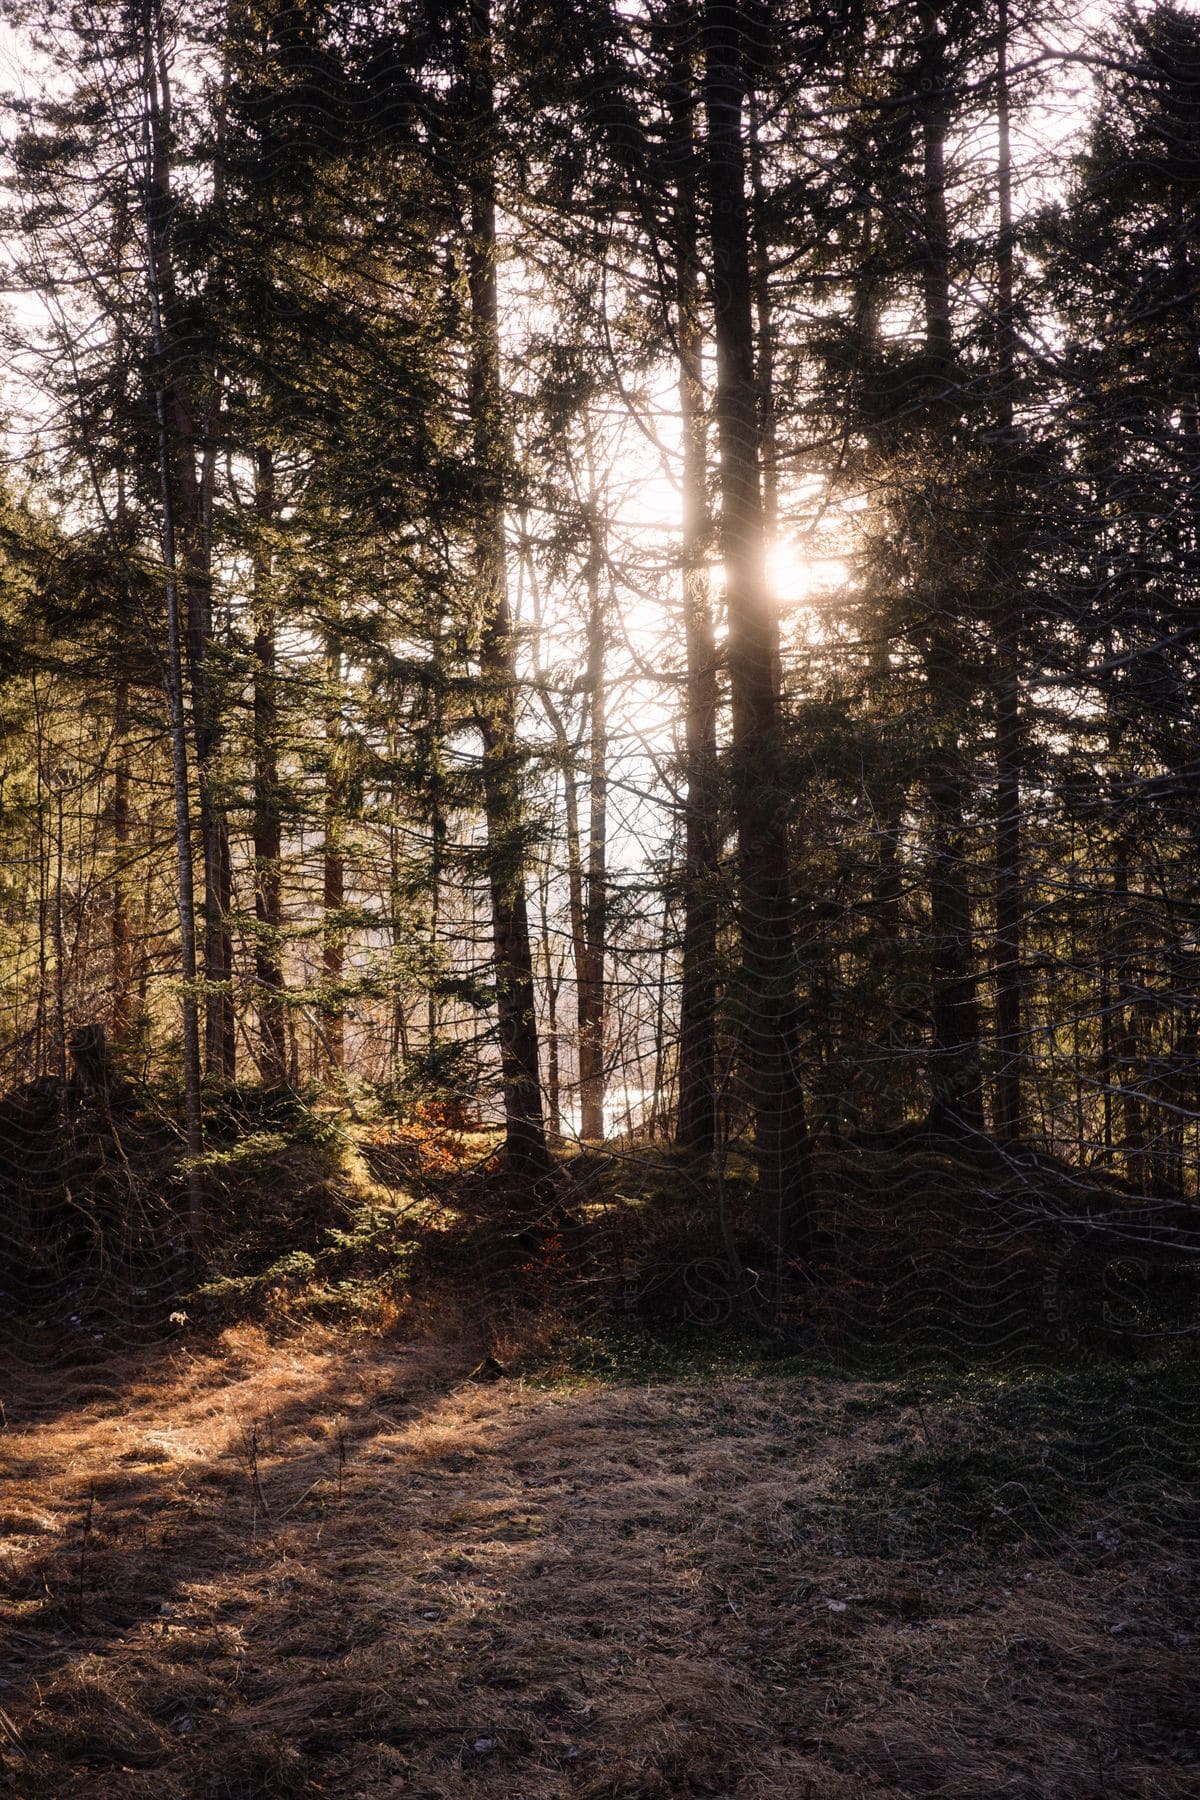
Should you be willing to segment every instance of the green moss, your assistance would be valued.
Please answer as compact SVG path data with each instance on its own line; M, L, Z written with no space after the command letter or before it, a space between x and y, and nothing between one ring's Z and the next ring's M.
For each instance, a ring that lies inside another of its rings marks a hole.
M719 1376L748 1377L770 1373L801 1373L806 1362L767 1334L748 1331L719 1331L683 1327L657 1333L635 1321L599 1332L573 1337L561 1346L560 1353L525 1370L528 1379L537 1386L569 1388L583 1383L608 1382L662 1383Z

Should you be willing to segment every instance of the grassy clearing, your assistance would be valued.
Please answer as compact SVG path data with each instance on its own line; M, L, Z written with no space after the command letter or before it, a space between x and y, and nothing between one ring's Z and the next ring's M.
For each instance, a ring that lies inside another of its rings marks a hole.
M1142 1301L1165 1292L1160 1270L1136 1279L995 1199L964 1210L962 1178L922 1152L906 1189L864 1178L831 1216L821 1280L772 1292L757 1276L749 1188L730 1179L717 1195L670 1157L578 1155L563 1168L564 1212L530 1211L438 1122L407 1132L311 1119L294 1142L255 1116L220 1155L223 1233L197 1290L141 1288L148 1328L136 1353L122 1310L77 1318L77 1352L41 1376L24 1340L2 1395L0 1784L24 1800L186 1800L393 1793L433 1800L643 1800L680 1795L1110 1800L1200 1793L1200 1743L1189 1693L1200 1629L1196 1559L1200 1405L1188 1337L1160 1335L1149 1355Z
M625 1334L539 1380L469 1377L477 1356L311 1329L281 1338L244 1324L193 1350L181 1343L8 1394L7 1481L2 1513L5 1628L0 1663L0 1768L21 1799L340 1795L651 1800L655 1796L1113 1797L1194 1795L1200 1788L1200 1739L1191 1696L1200 1614L1192 1469L1199 1427L1188 1368L839 1374L776 1359L751 1341Z

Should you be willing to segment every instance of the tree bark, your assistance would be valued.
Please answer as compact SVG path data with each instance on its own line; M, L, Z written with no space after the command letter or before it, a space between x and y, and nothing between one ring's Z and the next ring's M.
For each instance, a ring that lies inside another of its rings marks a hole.
M983 1123L979 1014L972 927L972 903L965 856L964 774L958 728L951 720L938 729L928 790L931 815L930 901L933 1045L932 1122L981 1131ZM919 10L922 33L920 114L924 168L922 271L930 421L936 429L954 392L952 321L949 275L949 234L946 199L945 146L948 127L944 46L935 8L924 0ZM925 655L933 706L951 705L960 680L950 629L952 619L934 623Z
M1129 835L1125 826L1119 826L1114 851L1113 914L1117 937L1113 961L1116 977L1113 1043L1119 1092L1122 1129L1122 1152L1126 1178L1135 1187L1143 1184L1146 1157L1146 1129L1140 1093L1143 1075L1138 1025L1139 1018L1140 984L1137 974L1137 952L1140 941L1140 926L1130 907Z
M257 529L254 563L253 718L254 739L253 848L255 882L255 973L259 1027L259 1060L263 1081L269 1086L283 1086L287 1078L287 1041L284 1014L284 980L282 960L281 798L278 759L278 682L276 666L276 616L271 539L277 513L273 457L269 447L260 447L256 459L255 505Z
M694 81L694 6L684 0L673 11L672 74L670 103L674 157L674 233L676 324L682 447L681 579L686 652L684 852L683 907L676 1142L702 1158L712 1153L716 1132L715 1074L718 928L717 671L707 563L712 533L707 491L707 437L702 363L703 335L700 307L696 148L697 126Z
M112 906L110 924L111 962L111 999L109 1033L114 1048L120 1049L128 1041L133 1021L133 971L132 942L129 913L129 883L127 865L130 841L130 798L129 689L127 680L120 678L117 683L114 724L115 762L112 807L113 859Z
M589 823L582 961L577 972L580 1097L580 1134L583 1139L602 1139L605 1133L605 970L607 927L607 736L604 676L606 633L599 520L594 492L589 495L587 512L588 546L587 589L589 602L585 680L589 723L588 793Z
M742 1022L751 1100L756 1122L759 1221L765 1235L783 1257L803 1254L811 1240L809 1145L800 1070L796 937L791 894L781 708L778 681L778 620L767 586L743 140L743 22L739 0L705 0L705 98L708 129L707 171L711 219L721 519L720 537L725 576L732 720L731 795L738 836L738 911L742 950Z
M555 966L552 948L549 914L549 872L547 868L543 873L540 888L540 903L543 967L546 1003L547 1100L549 1111L549 1128L554 1140L560 1140L562 1132L561 1083L558 1018L558 1001L562 976L561 961Z
M429 740L428 775L430 786L429 811L430 845L428 931L428 956L430 975L426 1009L427 1050L432 1054L438 1044L441 1032L440 961L442 954L442 901L448 833L444 791L444 737L443 696L445 677L445 635L440 615L435 626L429 699L430 715L428 724Z
M204 882L203 927L205 1062L209 1076L232 1081L235 1072L236 1030L232 991L232 867L225 809L219 793L218 765L221 733L219 698L214 678L209 507L214 466L212 446L197 429L195 405L173 324L176 307L174 266L170 250L170 223L176 203L172 188L173 108L165 15L159 0L147 0L143 20L144 77L151 99L147 117L146 170L153 221L151 238L158 319L158 384L161 391L177 570L184 606L185 658L190 691Z
M153 388L160 497L160 532L166 612L166 653L164 671L170 726L182 988L182 1063L188 1167L188 1234L194 1250L204 1232L206 1204L202 1171L203 1133L199 1015L197 1000L197 955L191 808L188 763L188 730L184 691L184 622L180 599L174 509L175 488L169 403L165 379L167 348L160 281L166 262L164 202L170 197L162 178L163 132L159 78L161 66L161 17L151 0L142 16L143 80L142 148L144 164L143 216L152 344L157 374Z
M345 976L346 929L342 914L345 903L345 751L341 723L342 661L340 638L335 630L327 635L325 657L326 691L326 760L322 862L322 976L323 998L321 1009L323 1047L330 1074L340 1075L345 1066L345 1008L342 990Z
M506 571L505 488L508 437L503 423L499 333L495 180L496 129L489 0L470 0L466 51L469 217L467 254L471 333L470 404L476 484L475 573L481 614L479 726L483 747L484 805L495 958L497 1011L505 1118L505 1158L513 1172L540 1175L550 1167L542 1107L532 951L525 880L526 860L520 748L517 735L515 650Z
M966 836L962 802L962 783L957 739L948 734L935 750L935 764L928 787L932 816L929 885L934 983L932 1004L933 1066L931 1123L939 1127L950 1125L982 1132L983 1114L979 1011L975 967L971 893L967 878Z
M1015 454L1014 405L1016 354L1010 112L1008 76L1008 0L998 0L997 103L998 145L997 333L998 337L997 394L1002 464L999 477L998 560L998 685L996 695L996 881L995 904L996 1073L994 1095L994 1126L997 1137L1010 1142L1020 1137L1022 1121L1022 950L1024 890L1021 821L1023 737L1020 677L1022 594L1012 555L1018 505L1011 462Z
M589 728L590 714L585 710L578 735L572 743L561 711L540 666L535 647L535 667L538 697L553 733L557 763L562 778L564 802L563 830L566 859L568 921L576 991L577 1090L582 1091L584 1054L582 1044L588 1016L582 990L587 977L589 930L576 766L584 735ZM534 602L535 640L543 625L535 566L530 558L527 565ZM555 1050L553 1066L556 1082L561 1076L557 1042L557 986L553 1019ZM561 1092L555 1089L553 1116L561 1122ZM581 1118L578 1135L586 1137ZM561 1124L553 1126L557 1135Z
M771 276L762 151L760 105L752 85L748 95L747 116L750 189L753 206L751 226L753 299L755 331L755 361L762 471L764 520L768 549L774 543L778 528L778 458L775 389L775 335L772 303Z

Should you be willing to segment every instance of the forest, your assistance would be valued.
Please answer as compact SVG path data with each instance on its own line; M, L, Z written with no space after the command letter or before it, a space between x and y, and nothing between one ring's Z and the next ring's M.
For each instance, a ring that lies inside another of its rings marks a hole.
M1173 0L157 0L0 0L0 1789L38 1796L759 1797L1184 1796L1200 1768L1186 1669L1199 1634L1200 1269L1200 11Z

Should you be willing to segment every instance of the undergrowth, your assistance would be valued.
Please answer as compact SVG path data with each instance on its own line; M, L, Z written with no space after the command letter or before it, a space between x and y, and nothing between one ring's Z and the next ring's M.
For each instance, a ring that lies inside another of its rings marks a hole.
M30 1134L44 1111L45 1155L3 1172L21 1254L0 1277L8 1314L76 1350L176 1330L181 1317L192 1332L248 1319L282 1330L315 1323L410 1334L438 1319L462 1320L496 1362L550 1379L672 1378L683 1358L710 1374L786 1364L887 1378L944 1364L958 1378L975 1366L1079 1368L1112 1358L1150 1367L1187 1357L1200 1321L1200 1235L1195 1208L1160 1208L1035 1155L1007 1156L925 1136L877 1146L822 1144L813 1175L817 1199L811 1252L783 1264L757 1234L752 1166L736 1145L715 1168L656 1143L563 1150L552 1182L531 1186L503 1175L494 1138L430 1103L389 1109L369 1096L352 1116L308 1095L243 1088L209 1095L204 1171L209 1217L199 1279L181 1228L185 1194L171 1097L121 1090L106 1115L71 1114L68 1157L62 1156L60 1115L45 1095L25 1096L17 1111Z

